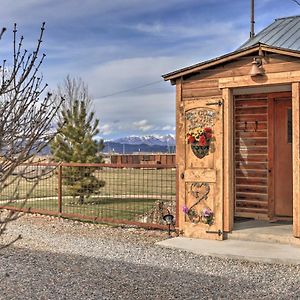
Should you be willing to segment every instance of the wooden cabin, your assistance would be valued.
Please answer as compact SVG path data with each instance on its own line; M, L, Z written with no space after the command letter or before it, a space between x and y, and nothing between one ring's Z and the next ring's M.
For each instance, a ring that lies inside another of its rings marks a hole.
M235 217L242 217L273 221L280 220L293 220L293 236L300 238L300 78L300 16L278 19L235 51L216 58L163 75L164 79L176 86L176 140L178 176L178 225L184 236L223 240L225 233L232 231Z

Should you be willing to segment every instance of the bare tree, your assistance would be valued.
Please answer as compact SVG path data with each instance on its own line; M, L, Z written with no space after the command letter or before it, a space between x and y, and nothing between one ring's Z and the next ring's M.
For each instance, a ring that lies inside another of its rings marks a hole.
M24 164L32 161L36 154L40 153L45 146L49 143L53 136L51 132L52 121L62 100L54 100L51 94L46 92L47 84L43 84L43 78L39 74L39 70L46 54L40 55L42 40L45 27L45 23L43 23L40 30L40 34L35 49L31 52L23 48L23 36L18 36L16 23L14 26L13 33L12 67L8 65L5 59L0 66L0 196L3 204L3 191L9 188L10 199L18 199L19 195L18 184L21 180L38 180L45 172L37 172L27 165ZM4 231L8 222L16 218L19 214L12 212L8 213L1 211L0 218L0 235ZM30 190L26 191L26 199L30 194L35 185L31 185ZM6 28L3 28L0 35L1 38Z
M86 83L79 77L75 78L72 78L69 74L64 80L62 84L58 85L58 88L56 93L57 95L56 99L59 101L63 98L64 100L61 106L60 107L60 116L63 111L66 111L72 108L75 102L76 101L85 103L85 106L88 111L89 112L92 108L92 100L90 95L89 94L88 87Z

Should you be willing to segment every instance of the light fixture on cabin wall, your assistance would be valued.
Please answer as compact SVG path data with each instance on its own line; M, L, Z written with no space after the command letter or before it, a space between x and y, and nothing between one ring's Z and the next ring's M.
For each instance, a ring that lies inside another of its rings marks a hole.
M263 62L262 60L263 56L263 52L261 48L259 48L259 52L257 57L254 58L252 62L252 66L250 72L250 76L252 77L260 75L264 75Z
M250 74L251 78L252 77L259 75L264 75L264 70L262 66L263 66L262 59L261 57L255 57L253 60L251 69Z

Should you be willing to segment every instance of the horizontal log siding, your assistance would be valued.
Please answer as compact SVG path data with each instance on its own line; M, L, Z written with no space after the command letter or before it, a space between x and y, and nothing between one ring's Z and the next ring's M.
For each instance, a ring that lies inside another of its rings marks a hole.
M184 101L191 100L196 100L202 97L221 96L221 91L218 87L219 83L218 80L213 79L213 80L188 81L183 83L182 92L182 96Z
M199 73L185 76L183 81L182 90L182 99L186 101L200 100L206 98L210 98L221 97L222 93L221 89L219 89L219 79L227 77L248 75L251 69L254 56L247 56L249 57L244 57L232 62L224 64L205 70L201 70ZM267 54L262 62L266 73L274 73L292 71L300 70L300 63L298 58L288 57L276 54ZM257 103L253 103L254 107Z
M249 57L244 57L232 62L220 65L210 69L202 70L198 73L185 78L184 82L188 83L193 82L196 84L202 82L202 81L209 82L209 80L217 80L220 78L249 75L252 65L253 58L258 56L247 56ZM275 73L292 71L296 71L300 69L300 63L298 58L284 56L276 54L266 54L263 60L263 67L266 73Z
M253 95L250 99L249 96L235 96L235 215L247 217L252 216L267 217L268 213L268 123L268 119L267 115L268 111L268 99Z

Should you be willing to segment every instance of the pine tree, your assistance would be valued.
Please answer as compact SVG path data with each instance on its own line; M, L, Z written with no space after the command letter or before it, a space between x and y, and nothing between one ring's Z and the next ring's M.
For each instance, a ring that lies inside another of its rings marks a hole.
M102 163L102 157L100 153L104 147L103 141L101 139L98 143L94 138L99 132L98 128L99 120L94 118L94 112L87 112L87 102L75 100L70 103L68 110L65 106L61 112L58 122L58 133L57 135L51 144L51 149L53 156L56 161L75 163ZM65 167L63 174L63 182L67 187L68 193L74 197L74 198L79 197L79 204L83 204L85 197L87 198L94 194L98 193L101 187L105 185L104 181L100 180L94 175L95 167Z

